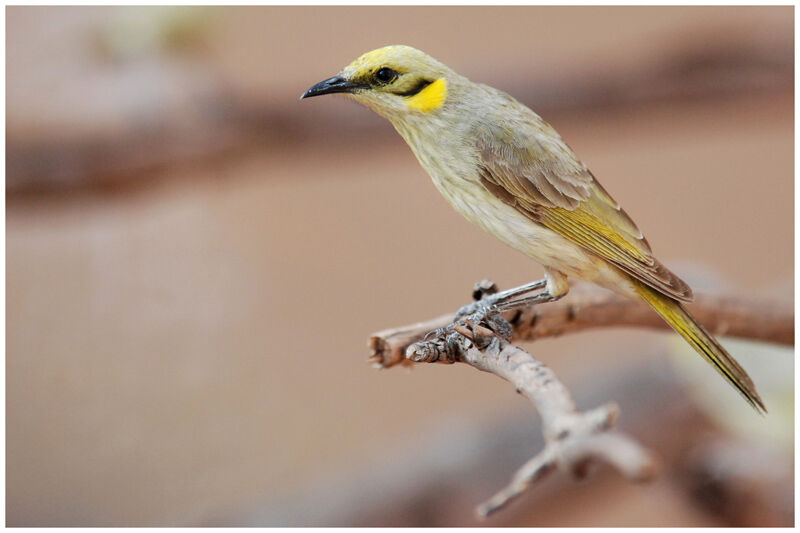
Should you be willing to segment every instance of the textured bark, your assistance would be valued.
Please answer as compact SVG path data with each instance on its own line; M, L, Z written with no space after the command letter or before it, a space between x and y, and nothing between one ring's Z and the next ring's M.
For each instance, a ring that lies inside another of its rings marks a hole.
M512 342L532 340L603 327L643 327L669 330L668 325L644 303L627 299L589 284L575 282L568 296L558 301L521 310L507 312L504 316L513 326ZM694 303L687 306L690 311L708 331L717 336L729 336L787 345L794 344L794 311L791 305L752 301L739 298L705 294L697 294ZM397 364L410 364L405 357L406 347L420 340L427 332L446 326L452 322L454 315L448 314L423 322L385 330L373 334L368 343L371 353L369 360L377 367L390 367Z

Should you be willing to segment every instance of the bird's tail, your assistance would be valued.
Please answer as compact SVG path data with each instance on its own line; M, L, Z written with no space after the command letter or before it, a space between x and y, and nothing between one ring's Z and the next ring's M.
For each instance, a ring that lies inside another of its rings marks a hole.
M701 355L732 385L740 392L756 411L766 414L766 409L751 379L746 372L715 338L709 334L679 302L636 280L632 280L637 291L654 310Z

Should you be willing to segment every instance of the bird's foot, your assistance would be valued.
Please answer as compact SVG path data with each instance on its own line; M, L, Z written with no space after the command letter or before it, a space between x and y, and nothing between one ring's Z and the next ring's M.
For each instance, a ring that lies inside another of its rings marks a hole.
M505 338L510 338L511 333L510 326L499 314L505 311L528 306L533 304L549 302L556 299L546 290L534 296L522 298L517 297L547 286L547 281L543 279L510 289L498 292L497 286L489 280L484 280L475 284L473 295L475 301L460 308L456 314L453 322L447 326L428 332L422 340L426 341L432 338L442 338L454 331L464 334L465 331L484 324Z
M497 337L510 341L513 329L510 323L502 316L503 312L559 299L551 294L547 280L541 280L500 292L492 281L485 280L476 284L473 293L475 301L459 309L452 323L445 327L428 332L421 341L408 346L406 357L415 362L436 362L455 363L463 351L463 343L467 340L480 348L487 346ZM533 296L518 298L523 295L541 288L545 290Z

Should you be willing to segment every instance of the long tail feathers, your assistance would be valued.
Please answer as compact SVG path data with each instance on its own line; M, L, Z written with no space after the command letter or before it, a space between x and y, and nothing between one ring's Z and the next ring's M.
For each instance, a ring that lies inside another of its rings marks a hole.
M681 304L671 298L636 280L632 280L637 291L657 313L720 373L726 380L738 390L757 412L766 413L766 409L756 390L752 381L746 372L728 352L685 310Z

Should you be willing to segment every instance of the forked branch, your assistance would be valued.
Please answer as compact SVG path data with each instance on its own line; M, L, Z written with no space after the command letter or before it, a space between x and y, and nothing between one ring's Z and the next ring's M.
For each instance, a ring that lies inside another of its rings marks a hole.
M376 333L370 338L371 362L381 368L417 362L464 362L478 369L495 374L512 383L519 392L531 400L541 415L545 444L544 449L520 468L506 487L476 509L479 515L486 516L503 507L532 484L556 468L581 476L585 475L590 462L596 459L610 464L628 478L637 481L649 479L655 474L656 464L651 454L627 436L613 429L619 410L613 402L583 413L578 410L569 392L548 367L511 342L529 340L598 327L623 326L662 327L659 318L643 304L633 302L585 284L577 284L567 299L500 315L480 316L476 314L461 317L447 332L427 340L421 340L426 333L449 325L455 316L447 315L430 321ZM793 311L790 306L758 304L730 298L699 296L691 310L711 332L792 345L794 328ZM475 286L495 290L491 282L484 281Z

